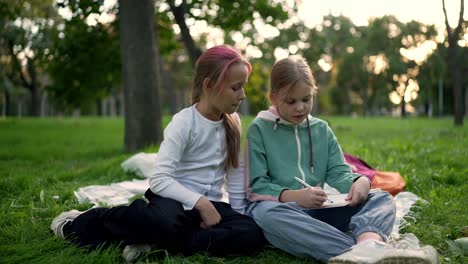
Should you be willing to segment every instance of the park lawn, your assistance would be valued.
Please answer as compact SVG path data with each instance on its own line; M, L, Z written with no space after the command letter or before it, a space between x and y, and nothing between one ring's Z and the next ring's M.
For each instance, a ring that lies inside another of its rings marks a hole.
M90 204L79 205L72 192L82 186L94 184L107 184L131 179L135 176L123 172L119 164L134 154L123 152L123 120L118 118L78 118L28 119L0 118L0 263L116 263L123 262L120 251L116 249L88 253L52 236L49 229L52 219L63 211L73 209L86 210ZM441 255L441 261L448 263L468 263L468 258L461 256L458 251L450 248L448 241L468 236L468 209L466 203L468 199L468 167L466 163L468 155L468 128L453 128L452 119L431 119L415 118L401 119L385 117L373 118L324 117L331 125L344 151L358 156L380 170L401 172L407 183L407 190L430 202L413 210L412 224L401 231L415 233L423 244L429 244L435 247ZM277 250L268 248L253 257L212 258L201 254L186 258L178 256L167 255L164 251L155 252L141 262L181 263L311 263L308 259L295 258ZM244 130L253 117L243 117ZM151 146L142 151L149 152L157 151L157 146ZM165 125L171 117L165 117Z

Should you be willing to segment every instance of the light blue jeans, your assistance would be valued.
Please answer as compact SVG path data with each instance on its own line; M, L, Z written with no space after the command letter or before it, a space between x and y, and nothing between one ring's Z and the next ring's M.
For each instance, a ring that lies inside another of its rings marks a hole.
M246 214L254 219L257 224L263 229L266 239L274 246L295 256L310 257L326 262L330 258L341 254L347 250L356 243L356 237L365 232L377 232L386 242L392 230L395 218L395 206L392 196L386 192L370 193L367 201L355 207L341 207L322 209L304 209L294 202L284 203L269 201L254 202L248 205Z

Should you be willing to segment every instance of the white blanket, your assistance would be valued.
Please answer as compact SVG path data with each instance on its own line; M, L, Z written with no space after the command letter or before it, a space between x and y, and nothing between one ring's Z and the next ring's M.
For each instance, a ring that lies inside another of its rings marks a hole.
M77 198L79 203L90 203L95 205L104 204L112 206L127 204L130 199L138 195L142 197L144 193L149 187L148 179L151 175L154 162L157 154L138 153L128 159L121 164L124 171L134 173L138 176L146 179L134 179L130 181L126 181L107 185L92 185L79 188L74 194ZM408 224L406 219L411 218L410 209L418 200L424 204L428 203L411 192L401 192L394 197L396 208L396 218L390 239L396 239L400 238L399 229ZM227 195L222 200L227 201ZM326 189L332 187L326 186Z

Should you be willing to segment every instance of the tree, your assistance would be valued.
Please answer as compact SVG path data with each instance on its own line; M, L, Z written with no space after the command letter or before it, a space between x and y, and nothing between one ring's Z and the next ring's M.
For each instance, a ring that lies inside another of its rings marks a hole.
M174 16L174 18L181 31L182 40L192 63L194 65L199 56L202 54L201 50L197 46L194 41L190 33L189 27L187 25L185 21L187 10L189 8L185 0L181 1L177 7L174 0L169 0L167 1Z
M390 93L393 103L399 102L402 116L406 115L405 102L416 99L419 87L415 79L419 73L419 69L421 61L403 56L402 51L413 49L428 41L435 41L436 32L434 27L425 25L415 21L404 23L400 22L392 15L372 19L367 27L350 27L355 33L347 38L343 38L348 30L340 34L342 38L338 40L340 49L333 48L330 54L334 54L333 67L332 71L337 71L333 75L332 82L335 104L340 107L360 105L363 114L380 112L391 107L389 99ZM337 33L345 24L341 22L339 27L330 22L332 28L337 28ZM349 102L346 102L346 93L349 93ZM326 35L333 35L333 30ZM344 52L336 52L342 50Z
M112 90L118 90L121 82L121 66L119 52L118 24L115 20L107 23L101 23L96 20L94 25L88 22L90 17L101 15L101 4L97 2L57 1L57 7L68 8L71 12L71 18L64 21L54 35L53 44L50 52L52 57L47 64L47 69L52 79L52 83L47 88L50 95L58 107L63 110L88 109L93 109L96 102L109 95ZM106 11L111 14L118 12L114 9Z
M419 84L421 88L420 98L424 101L425 111L428 116L432 116L435 109L441 115L443 101L442 91L440 86L442 81L442 77L446 74L446 70L447 66L444 57L445 57L446 49L443 44L438 44L436 50L431 54L429 56L425 62L421 65L419 74L417 78ZM436 97L439 103L437 105Z
M463 110L464 99L462 77L462 67L461 62L460 49L458 43L461 37L463 27L464 17L463 19L464 11L464 0L460 0L460 9L458 23L455 29L452 30L449 24L446 10L445 5L445 0L442 0L444 17L445 17L445 23L447 34L448 50L447 59L448 71L452 78L453 82L454 106L454 122L455 126L462 126L463 124L464 108Z
M125 149L128 151L134 151L142 148L150 144L159 144L162 139L162 124L158 90L159 83L158 58L159 54L155 35L154 4L152 0L141 0L137 1L125 0L119 0L120 30L120 42L125 101L125 131L124 135Z
M0 27L2 30L0 33L0 52L2 56L0 71L11 81L14 87L22 87L29 91L30 103L29 114L37 117L40 113L40 94L43 84L44 75L42 65L47 56L50 49L50 38L49 31L55 26L54 23L58 16L51 3L51 0L41 1L32 1L18 0L15 4L3 2L0 2ZM5 91L5 95L8 102L9 93Z
M193 66L198 58L202 54L201 47L206 46L205 35L193 36L190 31L190 26L199 21L203 21L211 28L220 28L224 33L224 43L236 46L236 42L232 37L233 34L242 35L242 44L239 48L244 49L248 46L252 47L264 44L263 38L255 24L265 24L276 29L280 23L286 21L290 12L296 12L296 2L291 2L291 6L286 8L284 4L279 1L265 0L250 1L234 0L193 0L189 1L185 0L180 1L168 0L159 2L158 14L166 16L168 13L172 15L172 19L179 29L179 39L186 51L190 64ZM261 105L265 105L265 100L258 98L260 100L253 100L254 109ZM170 96L172 87L164 86L164 93ZM178 79L174 81L175 86L182 81L185 83L183 79L175 73ZM273 58L272 53L263 54L262 58ZM177 89L178 94L185 94L187 90ZM180 61L176 62L184 68L185 68L184 62ZM172 69L179 72L181 67L179 66ZM253 75L261 69L257 68ZM168 8L163 8L166 3ZM264 65L272 65L269 62ZM249 105L252 104L249 97ZM270 66L259 66L268 68ZM161 43L166 42L161 39ZM250 61L254 64L254 59Z
M366 114L367 101L361 100L360 91L367 89L367 79L363 79L364 72L362 70L362 57L364 54L360 52L366 50L366 43L363 41L361 29L353 24L351 20L344 16L334 16L330 14L325 16L322 25L312 31L308 38L311 48L304 52L305 56L310 58L309 60L314 63L313 67L319 70L317 73L317 80L322 82L321 88L325 88L320 92L328 92L338 113L347 113L354 112L359 109L352 109L353 105L359 105L363 107L363 113ZM356 75L349 75L352 71ZM318 97L323 99L323 96ZM348 65L350 62L352 66Z
M251 26L256 19L262 19L274 25L284 21L288 18L288 14L281 3L277 1L265 0L250 1L236 0L223 0L219 1L211 0L194 0L190 1L184 0L180 1L170 0L166 0L167 3L176 23L180 29L181 39L188 53L190 60L193 65L201 54L201 50L197 45L193 37L187 24L187 19L201 21L205 21L208 25L221 28L228 33L236 31L243 32L247 34L255 34L256 29ZM247 30L245 24L250 24ZM249 38L253 40L256 38Z

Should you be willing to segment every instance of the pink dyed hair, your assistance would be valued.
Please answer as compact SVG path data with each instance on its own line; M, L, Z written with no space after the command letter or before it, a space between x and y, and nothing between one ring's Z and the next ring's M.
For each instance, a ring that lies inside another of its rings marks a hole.
M218 87L220 83L224 80L230 66L237 63L242 63L246 65L249 74L251 73L252 69L251 65L237 50L230 46L224 45L218 45L220 46L215 46L207 50L200 56L195 65L194 75L192 89L192 104L193 104L199 101L202 93L203 83L206 78L209 78L210 80L215 82L213 87Z
M194 75L192 89L192 104L199 102L203 92L203 86L204 80L208 78L210 82L214 82L214 86L216 89L220 89L220 83L225 79L229 69L233 64L242 63L246 65L249 74L249 76L252 70L251 64L236 50L232 47L225 45L219 45L211 48L207 50L200 56L195 65ZM224 113L223 112L222 117L226 136L227 150L228 154L225 163L226 167L239 167L240 139L240 125L234 116Z

